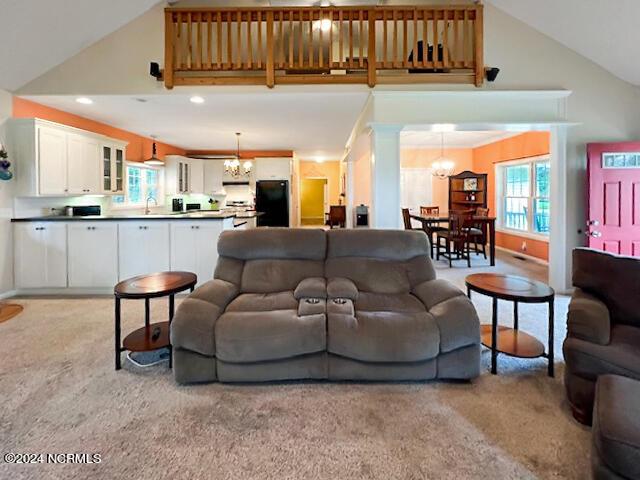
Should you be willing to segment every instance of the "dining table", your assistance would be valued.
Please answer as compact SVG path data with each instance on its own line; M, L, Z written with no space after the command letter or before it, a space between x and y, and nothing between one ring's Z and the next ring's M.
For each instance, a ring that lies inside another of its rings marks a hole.
M471 218L475 224L484 226L487 225L489 234L490 260L490 265L495 267L495 235L496 231L495 226L496 217L486 216L481 216L473 215ZM411 218L420 222L425 230L431 226L443 224L449 222L449 216L431 216L416 214L410 214Z

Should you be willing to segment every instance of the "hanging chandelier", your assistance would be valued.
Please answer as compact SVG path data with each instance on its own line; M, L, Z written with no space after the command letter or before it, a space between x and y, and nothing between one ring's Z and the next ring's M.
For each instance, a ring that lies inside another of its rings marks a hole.
M235 133L237 140L237 147L236 154L234 159L228 159L224 161L225 173L226 174L234 178L248 177L250 175L252 168L252 162L248 160L241 164L240 147L240 139L241 133L237 132Z
M441 145L440 154L431 165L431 171L432 175L440 179L445 179L452 175L454 170L455 165L454 162L444 156L444 132L441 132Z

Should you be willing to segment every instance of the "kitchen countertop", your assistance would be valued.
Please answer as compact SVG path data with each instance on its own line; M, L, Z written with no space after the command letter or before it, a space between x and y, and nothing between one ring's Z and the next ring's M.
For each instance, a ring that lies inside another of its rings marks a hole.
M262 212L250 211L230 212L205 210L206 211L197 211L180 213L156 214L119 215L79 216L74 217L61 215L51 215L21 218L13 218L10 222L45 222L60 221L64 222L89 221L139 221L168 220L221 220L231 218L244 219L257 217L264 214Z

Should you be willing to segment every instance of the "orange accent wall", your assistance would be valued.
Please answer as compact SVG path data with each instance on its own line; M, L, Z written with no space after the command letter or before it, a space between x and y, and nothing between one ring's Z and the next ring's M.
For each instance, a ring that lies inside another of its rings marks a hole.
M142 161L151 157L153 140L112 126L53 108L14 96L13 101L13 118L37 118L54 122L104 135L113 138L127 142L126 155L128 161ZM158 158L163 159L166 154L186 155L185 150L162 142L156 142Z
M548 154L550 150L550 132L527 132L522 134L479 147L473 149L473 171L488 174L488 206L492 215L496 214L495 197L495 164L508 161ZM521 248L522 242L526 240L527 248L525 254L548 261L548 242L536 240L531 238L503 232L496 232L496 245L513 251L522 252Z

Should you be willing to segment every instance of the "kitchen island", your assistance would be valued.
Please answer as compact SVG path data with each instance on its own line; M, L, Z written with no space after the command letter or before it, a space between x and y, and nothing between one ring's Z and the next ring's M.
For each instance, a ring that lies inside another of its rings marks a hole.
M217 258L217 240L222 231L237 228L251 228L260 212L198 211L174 214L112 215L72 217L62 216L44 216L12 219L14 226L15 261L14 266L16 291L20 294L112 294L115 283L134 276L170 270L195 272L199 285L212 278Z

